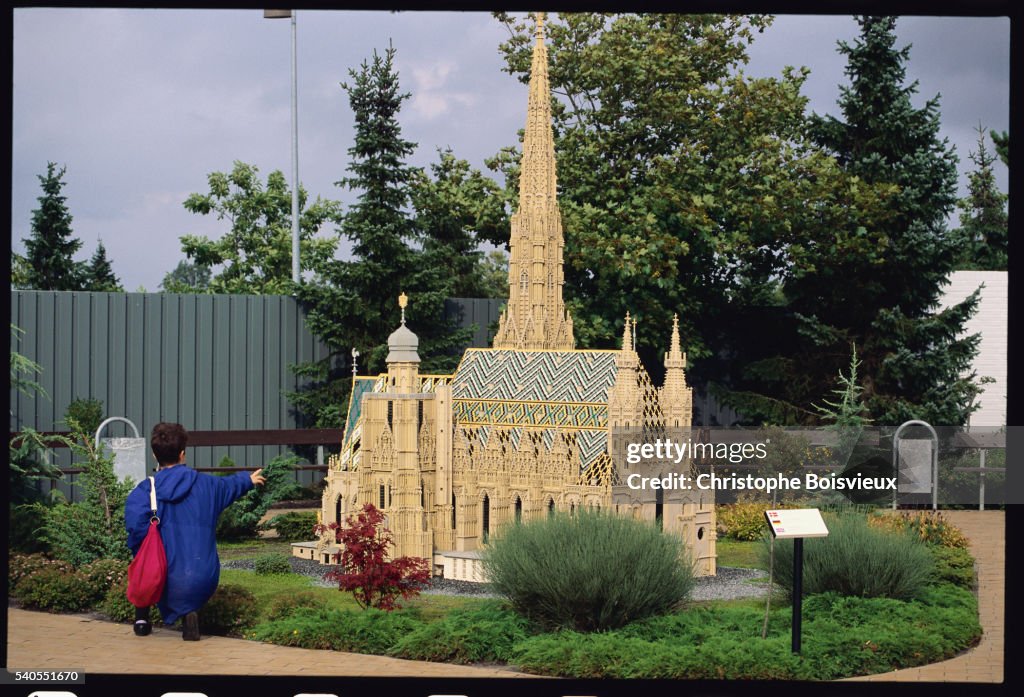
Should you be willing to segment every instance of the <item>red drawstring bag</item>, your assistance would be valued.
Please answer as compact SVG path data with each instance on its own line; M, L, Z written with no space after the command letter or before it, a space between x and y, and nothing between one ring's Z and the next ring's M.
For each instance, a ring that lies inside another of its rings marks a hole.
M162 595L167 577L167 564L165 550L159 530L159 519L156 514L157 508L154 477L149 477L151 485L150 499L152 515L148 532L128 569L127 599L136 607L148 607L156 603Z

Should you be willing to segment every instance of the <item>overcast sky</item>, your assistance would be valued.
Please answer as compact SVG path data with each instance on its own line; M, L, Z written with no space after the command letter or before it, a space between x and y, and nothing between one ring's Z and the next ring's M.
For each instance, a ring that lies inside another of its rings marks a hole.
M291 182L290 79L290 29L288 20L265 20L259 10L152 10L23 8L14 11L13 80L12 246L23 252L47 160L67 167L65 192L76 236L84 242L79 258L89 258L101 237L124 288L153 290L182 257L179 236L186 234L222 235L228 223L186 212L181 204L191 192L205 192L208 173L229 170L236 159L258 166L262 178L279 168ZM497 45L508 36L504 27L485 13L298 12L299 165L301 182L311 195L349 202L353 195L332 184L345 175L352 135L352 114L340 82L375 50L394 43L402 89L413 93L400 115L404 137L420 145L410 164L425 166L436 159L436 148L446 146L478 167L502 146L513 144L525 121L526 88L503 71ZM913 44L907 78L921 81L916 105L941 92L942 131L959 154L962 194L979 125L1005 131L1009 121L1009 18L905 17L898 22L899 45ZM782 16L751 45L748 75L778 76L785 65L805 65L812 71L804 89L813 111L835 113L840 84L846 84L845 59L836 52L837 39L853 40L858 27L850 16ZM1006 191L1007 172L997 164L999 186Z

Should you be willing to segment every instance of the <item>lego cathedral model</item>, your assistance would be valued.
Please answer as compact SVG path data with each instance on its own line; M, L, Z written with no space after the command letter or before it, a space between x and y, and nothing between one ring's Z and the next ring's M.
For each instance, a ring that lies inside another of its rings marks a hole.
M685 542L698 575L715 574L715 516L713 492L698 502L674 503L613 500L612 487L619 482L610 446L615 429L690 428L693 397L686 381L677 320L670 330L664 386L654 387L634 348L634 325L627 314L620 350L576 349L571 318L563 303L563 235L556 193L556 171L543 18L538 15L521 164L519 207L511 221L508 300L491 348L467 350L453 375L420 374L417 337L405 324L403 295L401 324L388 339L387 373L375 376L355 376L340 454L331 458L320 514L323 523L341 522L370 502L384 512L395 542L394 557L409 555L430 559L435 573L456 579L483 580L479 551L507 524L592 507L655 522ZM293 554L331 564L337 548L330 533L317 541L293 544Z

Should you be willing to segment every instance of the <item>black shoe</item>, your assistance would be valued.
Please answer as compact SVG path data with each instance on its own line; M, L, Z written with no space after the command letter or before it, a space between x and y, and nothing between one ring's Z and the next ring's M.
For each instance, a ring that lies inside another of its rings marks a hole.
M134 632L136 636L147 636L151 634L152 628L150 621L150 607L135 607L135 614Z
M198 617L196 612L191 612L186 614L183 620L183 640L188 641L196 641L200 640Z

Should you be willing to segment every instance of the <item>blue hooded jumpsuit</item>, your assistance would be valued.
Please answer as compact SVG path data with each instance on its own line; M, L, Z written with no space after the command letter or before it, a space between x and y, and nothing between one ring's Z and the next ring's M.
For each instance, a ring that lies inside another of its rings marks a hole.
M248 472L240 472L223 478L199 473L180 464L158 471L155 475L157 498L157 514L161 521L159 526L166 554L168 570L165 588L158 605L163 621L169 625L186 614L202 607L213 594L218 584L220 567L216 546L215 531L219 515L226 507L254 487ZM151 514L150 503L150 483L147 477L128 496L125 507L125 522L128 533L127 543L134 557L148 531Z

